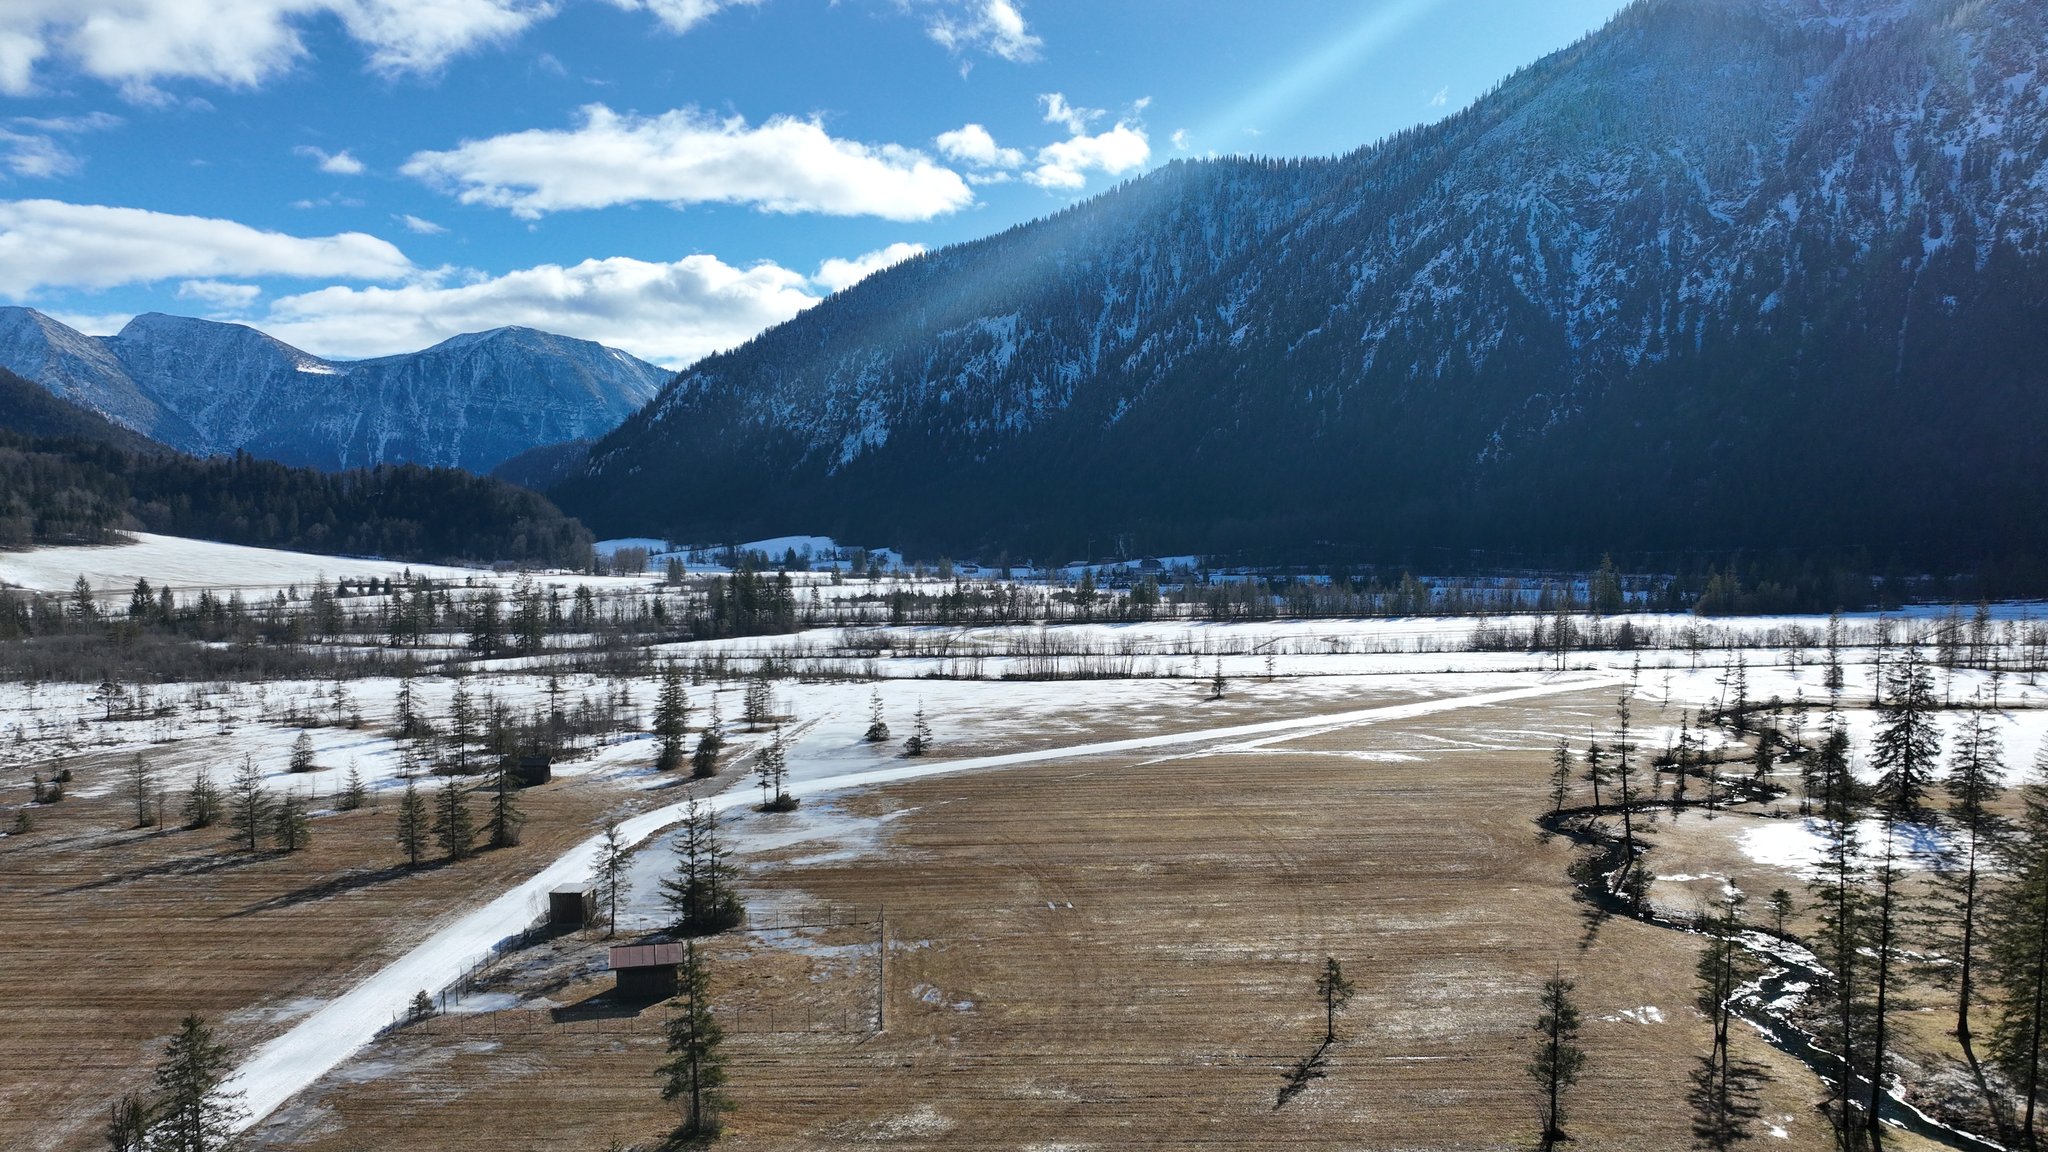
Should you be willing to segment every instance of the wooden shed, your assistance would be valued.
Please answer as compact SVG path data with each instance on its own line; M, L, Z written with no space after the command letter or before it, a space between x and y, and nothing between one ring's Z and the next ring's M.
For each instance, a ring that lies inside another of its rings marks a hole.
M648 1001L665 1000L674 996L678 990L677 967L683 960L684 946L677 943L612 946L609 953L609 965L615 976L615 995L622 999Z
M551 758L545 755L528 754L510 758L507 766L520 787L532 787L548 783L551 779Z
M551 890L549 896L549 926L560 928L576 928L591 922L596 918L597 903L595 890L587 885L570 885Z

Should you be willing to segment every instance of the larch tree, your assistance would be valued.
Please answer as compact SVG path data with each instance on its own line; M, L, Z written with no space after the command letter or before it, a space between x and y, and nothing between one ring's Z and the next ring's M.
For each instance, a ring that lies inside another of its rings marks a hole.
M516 774L514 756L507 754L494 757L484 782L489 795L489 813L484 829L488 843L493 848L504 848L517 845L524 816L518 801L520 784Z
M2002 792L2003 763L2000 741L1992 716L1979 700L1970 710L1943 786L1948 796L1947 818L1954 831L1953 849L1944 853L1935 877L1929 920L1934 929L1935 943L1954 963L1936 966L1932 972L1938 982L1955 989L1957 999L1956 1036L1967 1050L1972 1042L1970 1011L1979 994L1977 972L1984 927L1986 897L1998 847L2010 824L1992 809Z
M396 839L409 867L417 867L423 858L430 836L431 819L426 799L420 793L414 781L409 778L399 803L396 821Z
M1568 739L1560 737L1552 757L1552 769L1549 779L1553 815L1561 812L1570 798L1573 761Z
M691 759L692 777L705 780L717 774L719 758L725 742L722 718L715 695L707 722L701 731Z
M2021 787L2022 811L2004 853L2008 882L1995 891L1990 901L1988 964L2001 993L1990 1040L1991 1055L2021 1101L2019 1134L2026 1148L2040 1147L2037 1116L2048 1093L2048 1027L2048 785L2037 782Z
M231 825L246 850L252 853L259 851L261 839L268 830L267 825L272 807L263 786L262 776L252 757L246 755L230 787L228 807Z
M1318 996L1323 1002L1326 1013L1326 1033L1324 1041L1326 1045L1336 1042L1335 1021L1337 1014L1343 1010L1354 994L1354 986L1343 974L1340 964L1334 957L1327 957L1318 974L1316 987Z
M607 937L615 935L619 906L631 892L630 863L636 849L624 839L618 821L612 820L605 824L600 840L595 875L597 900L607 909Z
M287 853L295 852L307 846L311 835L311 825L305 798L295 791L287 791L278 803L273 822L273 838L277 847Z
M293 773L306 773L315 770L315 753L310 733L302 730L294 740L289 757L288 770Z
M466 791L455 776L446 777L435 798L432 833L447 859L457 861L467 858L474 849L475 831L474 819L469 808Z
M1703 1147L1722 1151L1750 1137L1749 1123L1762 1113L1757 1090L1762 1068L1752 1062L1736 1060L1730 1042L1733 1002L1739 988L1754 975L1757 967L1740 941L1742 896L1732 893L1699 919L1699 929L1706 939L1696 969L1698 988L1695 1004L1711 1025L1711 1043L1690 1077L1694 1135Z
M145 828L157 823L156 809L157 777L143 756L138 752L132 757L126 773L126 781L130 799L136 814L136 828Z
M1586 1058L1577 1042L1582 1017L1572 997L1576 985L1559 973L1544 984L1539 1001L1539 1015L1534 1027L1538 1040L1526 1072L1536 1083L1542 1098L1542 1128L1539 1143L1545 1151L1570 1138L1562 1127L1566 1116L1563 1104L1564 1094L1576 1084L1583 1070Z
M1593 806L1596 811L1602 807L1601 789L1609 780L1611 772L1607 762L1605 750L1596 740L1590 742L1583 759L1585 770L1582 778L1590 784L1592 792Z
M725 1063L721 1050L723 1034L713 1015L709 997L709 969L705 958L692 941L685 941L683 960L677 971L678 989L674 1013L664 1027L668 1061L659 1066L656 1073L662 1080L662 1099L676 1103L683 1111L683 1122L675 1134L677 1142L706 1141L716 1136L720 1127L719 1115L727 1103L722 1089L727 1081Z
M779 727L773 734L769 742L758 755L755 771L763 796L761 811L789 811L797 806L796 800L787 793L787 753Z

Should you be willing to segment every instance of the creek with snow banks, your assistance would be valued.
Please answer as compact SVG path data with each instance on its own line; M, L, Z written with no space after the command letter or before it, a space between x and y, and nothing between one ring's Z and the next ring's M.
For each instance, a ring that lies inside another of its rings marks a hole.
M408 952L257 1049L235 1072L225 1087L244 1094L247 1112L241 1127L252 1127L364 1047L403 1013L416 992L441 990L535 920L549 889L590 879L594 871L600 840L594 836L565 853L535 875L481 907L457 916ZM799 797L982 770L1224 741L1289 732L1309 732L1408 719L1607 686L1618 681L1610 677L1563 676L1535 686L1288 719L991 756L923 762L791 782L787 792ZM683 820L687 801L640 814L619 824L623 839L637 845ZM743 785L699 801L717 812L750 803L751 789Z

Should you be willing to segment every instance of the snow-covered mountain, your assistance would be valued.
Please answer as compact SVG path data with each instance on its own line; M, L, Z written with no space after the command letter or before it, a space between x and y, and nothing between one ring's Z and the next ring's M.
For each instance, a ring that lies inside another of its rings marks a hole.
M1362 544L1380 551L1829 547L1892 555L1980 555L2047 540L2048 426L2048 7L2037 0L1639 0L1599 33L1520 72L1465 112L1339 158L1178 162L1045 220L920 257L862 282L737 350L702 361L592 450L586 467L554 491L601 534L742 535L797 522L839 535L962 549L1107 550Z
M266 458L330 469L405 462L462 467L481 472L536 446L602 434L648 400L672 373L599 344L516 327L459 336L417 353L356 362L323 361L247 326L156 314L138 316L113 337L88 337L30 308L0 308L0 364L64 397L179 450L204 455L242 450Z

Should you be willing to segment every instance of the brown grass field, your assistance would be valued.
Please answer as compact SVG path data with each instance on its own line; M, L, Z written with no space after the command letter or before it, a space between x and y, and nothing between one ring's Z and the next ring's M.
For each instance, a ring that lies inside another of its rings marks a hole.
M1268 741L1255 750L1105 757L891 785L836 802L851 813L892 814L873 850L800 865L802 844L749 863L748 895L758 920L817 905L863 920L887 906L886 1031L874 1033L874 928L728 935L711 945L734 1100L723 1145L738 1149L1533 1148L1538 1102L1524 1071L1538 986L1555 970L1577 980L1590 1066L1567 1102L1578 1149L1680 1149L1692 1146L1685 1077L1708 1040L1692 1004L1694 940L1626 919L1591 923L1565 878L1573 847L1538 838L1548 743L1609 711L1607 690ZM321 819L309 852L244 861L208 833L120 833L117 800L59 804L34 838L0 842L0 1148L92 1149L107 1101L145 1080L163 1038L188 1008L222 1021L240 1046L274 1033L282 1006L332 993L417 938L439 915L493 893L583 835L622 793L568 781L529 794L526 843L470 862L351 886L335 876L391 862L389 809ZM551 1013L544 1005L409 1026L387 1034L253 1132L253 1148L383 1152L654 1147L678 1117L656 1094L663 1008L632 1014ZM1738 1046L1770 1070L1755 1148L1826 1149L1816 1078L1739 1026ZM507 959L492 987L574 1006L604 990L600 938L571 934ZM1671 847L1654 869L1727 873L1754 896L1797 883L1735 857L1725 836L1691 819L1654 832ZM1358 987L1324 1078L1276 1109L1283 1073L1322 1038L1315 969L1334 955ZM1658 898L1688 906L1696 887L1673 883Z

